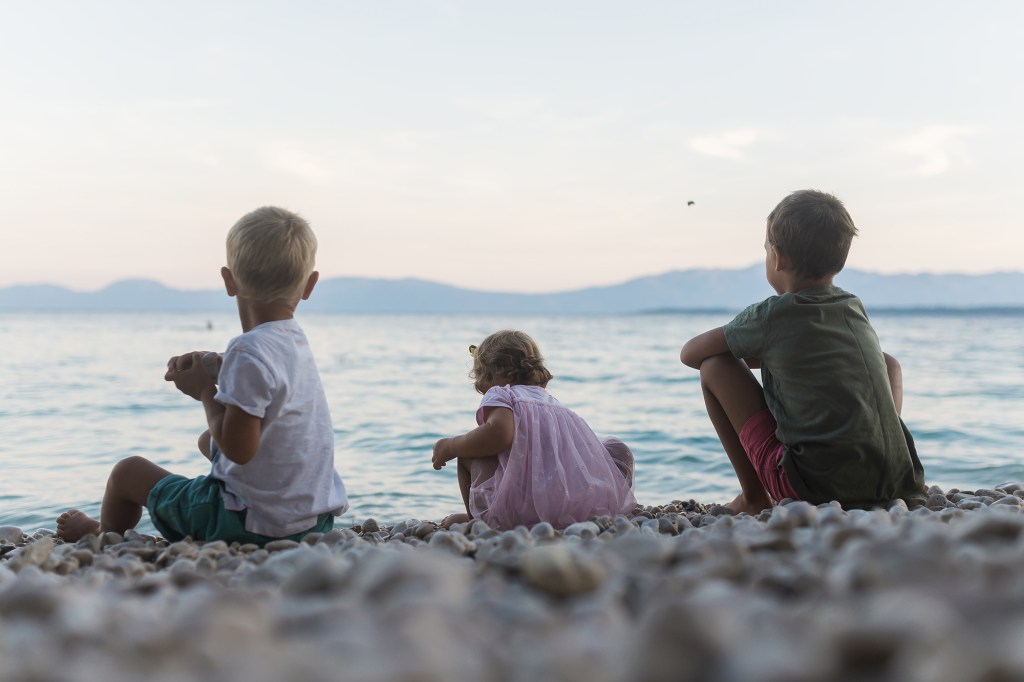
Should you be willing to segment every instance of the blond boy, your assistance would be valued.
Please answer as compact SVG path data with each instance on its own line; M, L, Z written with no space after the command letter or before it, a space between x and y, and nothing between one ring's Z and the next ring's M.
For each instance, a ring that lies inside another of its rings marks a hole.
M228 296L235 297L243 333L229 343L216 376L204 366L203 353L195 352L170 358L165 378L204 406L208 429L199 438L199 449L212 463L210 475L190 479L172 473L138 455L121 460L110 473L98 521L75 509L64 513L57 520L58 536L72 542L89 533L122 532L137 525L145 506L156 528L168 539L224 540L262 544L278 538L299 539L309 532L329 530L348 505L344 485L334 468L332 424L319 375L306 337L293 316L299 301L309 298L319 278L314 266L317 241L307 222L294 213L275 207L263 207L244 216L230 230L227 239L227 266L220 270Z

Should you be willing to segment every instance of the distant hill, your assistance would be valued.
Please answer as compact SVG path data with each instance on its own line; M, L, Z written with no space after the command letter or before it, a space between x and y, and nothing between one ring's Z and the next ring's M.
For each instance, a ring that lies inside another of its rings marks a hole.
M739 269L692 269L639 278L615 285L544 294L497 293L472 290L419 279L392 280L344 277L321 281L313 297L302 306L308 312L393 313L505 313L614 314L680 310L735 310L773 294L764 278L763 265ZM887 275L847 269L837 279L837 284L859 295L870 309L923 309L1024 308L1024 271L977 275L951 274ZM14 286L0 289L0 310L69 311L97 310L222 311L234 308L222 290L175 290L149 280L125 280L94 292L77 292L51 285Z

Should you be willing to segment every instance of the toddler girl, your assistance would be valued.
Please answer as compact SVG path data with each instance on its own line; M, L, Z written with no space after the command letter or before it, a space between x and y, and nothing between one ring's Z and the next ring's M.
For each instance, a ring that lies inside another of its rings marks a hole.
M581 417L563 406L545 390L552 374L546 369L537 344L524 332L505 330L490 335L478 346L469 347L474 359L471 375L477 390L484 395L476 415L478 428L462 435L439 440L433 448L433 467L440 470L449 460L458 459L458 479L468 515L454 514L444 519L443 526L477 517L493 527L504 529L546 521L559 528L600 515L631 513L637 504L632 491L634 458L628 447L616 438L600 440Z

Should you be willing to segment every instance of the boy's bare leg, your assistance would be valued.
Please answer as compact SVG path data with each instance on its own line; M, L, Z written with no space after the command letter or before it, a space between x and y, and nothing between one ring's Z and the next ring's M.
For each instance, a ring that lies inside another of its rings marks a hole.
M118 461L109 476L101 508L100 521L93 519L79 510L70 510L57 518L57 536L68 542L75 542L86 534L113 531L121 533L137 525L150 492L157 482L172 473L142 457L134 456Z
M737 476L741 487L740 495L726 506L735 511L756 514L772 505L771 499L760 480L740 440L739 434L744 424L754 415L766 408L762 389L749 368L743 361L727 354L708 357L700 366L701 385L708 413Z
M457 465L458 481L466 510L466 514L458 513L451 514L442 519L441 526L447 528L456 523L464 523L468 521L472 518L469 508L468 502L472 477L469 468L469 459L457 458Z
M903 397L903 382L901 365L895 358L883 352L886 365L887 373L894 402L897 414L901 415L902 411Z
M211 446L212 438L209 430L205 430L200 436L198 440L198 448L205 458L212 461L212 453Z

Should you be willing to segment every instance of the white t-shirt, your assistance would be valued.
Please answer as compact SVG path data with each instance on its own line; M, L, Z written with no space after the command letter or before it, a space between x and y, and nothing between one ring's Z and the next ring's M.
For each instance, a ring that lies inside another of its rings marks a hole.
M226 405L234 405L251 415L262 419L260 442L254 457L244 465L236 464L221 454L213 464L212 475L224 483L224 508L235 511L246 510L246 531L273 537L287 536L310 528L321 514L341 515L348 507L345 487L334 467L334 434L326 399L315 362L305 334L294 319L264 323L231 340L224 354L215 400Z

